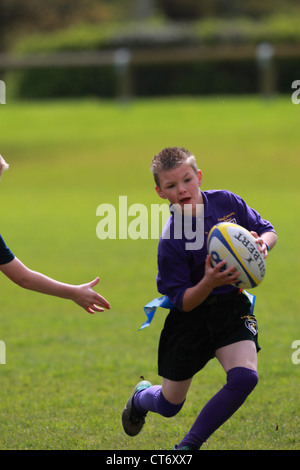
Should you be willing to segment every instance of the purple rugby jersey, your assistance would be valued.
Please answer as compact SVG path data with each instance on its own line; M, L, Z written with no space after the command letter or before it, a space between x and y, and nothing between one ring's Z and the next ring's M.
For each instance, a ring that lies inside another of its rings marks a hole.
M174 216L172 213L165 226L160 239L158 246L157 260L158 264L157 285L158 292L163 295L167 295L171 301L177 308L181 309L183 296L186 289L195 285L203 278L205 269L205 261L207 254L207 237L210 230L215 224L222 222L233 222L238 224L250 231L255 231L259 236L266 232L275 231L270 222L261 218L260 214L255 210L249 207L242 198L227 190L212 190L202 192L204 207L204 242L201 249L186 249L186 243L192 241L186 239L183 232L183 236L179 239L172 237L174 229ZM211 295L233 292L238 290L238 288L230 285L225 285L212 290ZM170 235L169 238L162 235L167 231Z

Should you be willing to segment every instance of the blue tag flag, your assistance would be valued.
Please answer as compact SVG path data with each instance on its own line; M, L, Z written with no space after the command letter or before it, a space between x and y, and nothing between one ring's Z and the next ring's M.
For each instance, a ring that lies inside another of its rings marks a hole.
M152 321L156 311L157 307L161 307L166 309L170 309L174 308L174 306L168 297L169 296L161 296L163 297L156 298L149 302L148 304L144 306L144 310L146 314L147 318L147 319L138 330L139 331L147 327L149 327ZM256 296L253 295L244 290L243 293L248 297L251 302L252 306L251 307L251 312L253 315L256 297Z
M144 306L144 310L146 314L148 320L144 322L140 328L139 331L144 328L148 327L150 325L156 311L157 307L161 307L163 308L170 309L174 307L174 306L170 300L167 296L161 296L163 297L156 298L154 299L146 305Z

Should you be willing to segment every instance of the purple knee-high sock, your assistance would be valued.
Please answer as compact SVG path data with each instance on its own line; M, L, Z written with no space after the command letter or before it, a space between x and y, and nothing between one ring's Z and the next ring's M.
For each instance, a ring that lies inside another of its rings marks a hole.
M258 375L256 371L251 369L241 367L237 367L228 371L227 376L227 382L225 386L207 403L198 416L195 422L190 430L177 447L190 446L195 446L199 449L204 441L227 420L231 417L244 402L248 396L255 387L258 381Z
M183 406L184 402L180 404L173 404L166 400L162 393L161 389L162 387L158 385L155 385L145 389L137 392L134 396L133 404L135 408L139 413L144 414L148 411L151 411L159 414L165 417L171 417L177 414Z

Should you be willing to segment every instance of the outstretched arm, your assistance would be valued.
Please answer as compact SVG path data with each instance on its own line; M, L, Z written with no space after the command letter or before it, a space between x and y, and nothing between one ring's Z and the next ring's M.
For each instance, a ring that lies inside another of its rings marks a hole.
M0 270L10 279L21 287L41 293L58 297L72 300L90 313L105 311L104 308L109 309L110 305L108 301L93 289L99 283L99 278L98 277L89 283L78 285L65 284L48 277L41 273L32 270L26 267L18 258L14 258L11 262L0 266Z

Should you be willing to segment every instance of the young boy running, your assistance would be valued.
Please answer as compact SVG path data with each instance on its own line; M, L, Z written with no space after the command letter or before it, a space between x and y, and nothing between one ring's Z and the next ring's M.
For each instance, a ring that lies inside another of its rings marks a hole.
M174 448L178 450L197 450L244 402L258 382L257 365L257 353L260 348L257 341L257 323L252 311L249 299L234 285L238 279L238 274L233 266L225 267L226 262L221 262L213 269L206 247L207 236L211 228L221 221L234 222L246 228L255 236L258 249L266 257L277 241L277 236L271 223L264 219L238 196L226 190L214 191L201 191L202 173L198 170L194 156L186 149L177 147L165 148L153 158L151 167L155 180L157 195L182 208L182 213L187 204L192 210L192 218L196 219L198 206L204 204L204 242L201 249L186 249L187 240L183 232L182 237L174 237L174 217L172 213L164 229L158 245L158 263L157 286L160 293L168 296L174 306L168 314L160 338L158 354L158 372L162 379L162 385L154 385L144 380L137 384L122 414L122 421L125 432L132 437L141 431L148 411L156 412L165 417L174 416L181 410L194 375L202 369L211 358L216 357L226 373L227 383L203 408L190 430ZM251 329L248 321L251 316ZM163 236L167 232L170 236Z
M72 300L92 315L95 311L100 312L104 311L104 308L109 309L110 305L108 301L93 289L99 282L99 277L88 283L80 285L73 285L62 283L30 269L21 262L11 251L6 245L0 234L0 271L15 283L24 288L46 294ZM0 180L1 174L4 170L8 169L8 165L0 154Z

